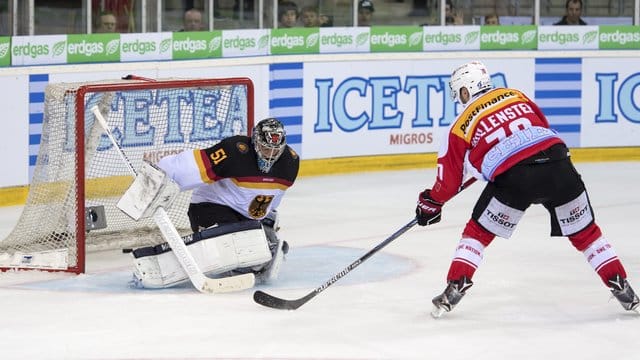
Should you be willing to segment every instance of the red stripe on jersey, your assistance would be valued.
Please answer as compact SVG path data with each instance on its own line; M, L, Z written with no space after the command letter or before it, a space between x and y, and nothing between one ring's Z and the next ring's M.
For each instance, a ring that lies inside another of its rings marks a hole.
M251 177L237 177L232 179L234 183L235 183L239 186L247 188L279 189L284 190L292 186L293 182L278 178L257 176Z
M211 162L208 157L206 152L203 150L194 150L194 155L200 174L202 181L206 183L210 183L215 182L218 178L213 170L211 166Z

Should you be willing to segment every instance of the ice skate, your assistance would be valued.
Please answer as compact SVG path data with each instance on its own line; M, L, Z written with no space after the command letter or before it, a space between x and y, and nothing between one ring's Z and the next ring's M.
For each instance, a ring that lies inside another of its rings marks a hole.
M640 301L637 295L631 287L626 279L623 279L620 275L616 275L608 280L609 285L612 293L614 297L618 300L624 309L630 311L634 311L640 313L639 308Z
M450 281L442 294L435 297L432 301L434 306L431 315L435 318L439 318L446 312L450 312L459 302L465 294L467 289L471 287L473 283L470 279L464 276L458 280Z

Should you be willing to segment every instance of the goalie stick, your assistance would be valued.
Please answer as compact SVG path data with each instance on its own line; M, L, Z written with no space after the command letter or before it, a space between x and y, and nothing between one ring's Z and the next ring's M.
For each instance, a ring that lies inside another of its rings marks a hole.
M186 245L174 226L164 208L159 207L153 215L153 220L158 226L164 238L171 248L181 266L196 289L203 293L223 293L244 290L255 286L255 275L250 273L221 278L208 278L201 271L194 258L188 250ZM136 177L136 171L120 146L115 139L107 124L105 119L98 107L94 106L92 111L100 125L103 129L133 176Z
M417 224L417 218L413 219L375 247L359 258L321 285L306 295L300 298L292 300L288 300L276 297L260 290L254 292L253 298L256 303L270 308L286 310L294 310L303 305L361 264L373 255L410 229ZM459 188L458 193L465 189L476 181L476 178L470 178Z

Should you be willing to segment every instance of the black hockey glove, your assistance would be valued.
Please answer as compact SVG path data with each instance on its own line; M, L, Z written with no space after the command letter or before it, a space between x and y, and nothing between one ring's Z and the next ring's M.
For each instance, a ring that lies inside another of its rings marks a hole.
M416 210L416 218L420 226L424 226L433 224L438 223L441 219L441 214L443 203L438 202L434 200L430 197L430 189L428 189L419 194Z

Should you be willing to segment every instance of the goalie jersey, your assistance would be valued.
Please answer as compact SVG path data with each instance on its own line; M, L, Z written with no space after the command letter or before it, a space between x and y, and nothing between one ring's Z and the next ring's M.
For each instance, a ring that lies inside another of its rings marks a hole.
M177 154L164 157L158 162L158 166L179 185L181 190L193 190L191 202L196 203L208 202L227 206L250 219L262 220L272 209L277 208L286 190L293 185L299 171L299 158L295 151L287 145L283 153L267 173L263 173L257 166L257 156L249 136L238 135L224 139L212 147L204 149L187 150Z

